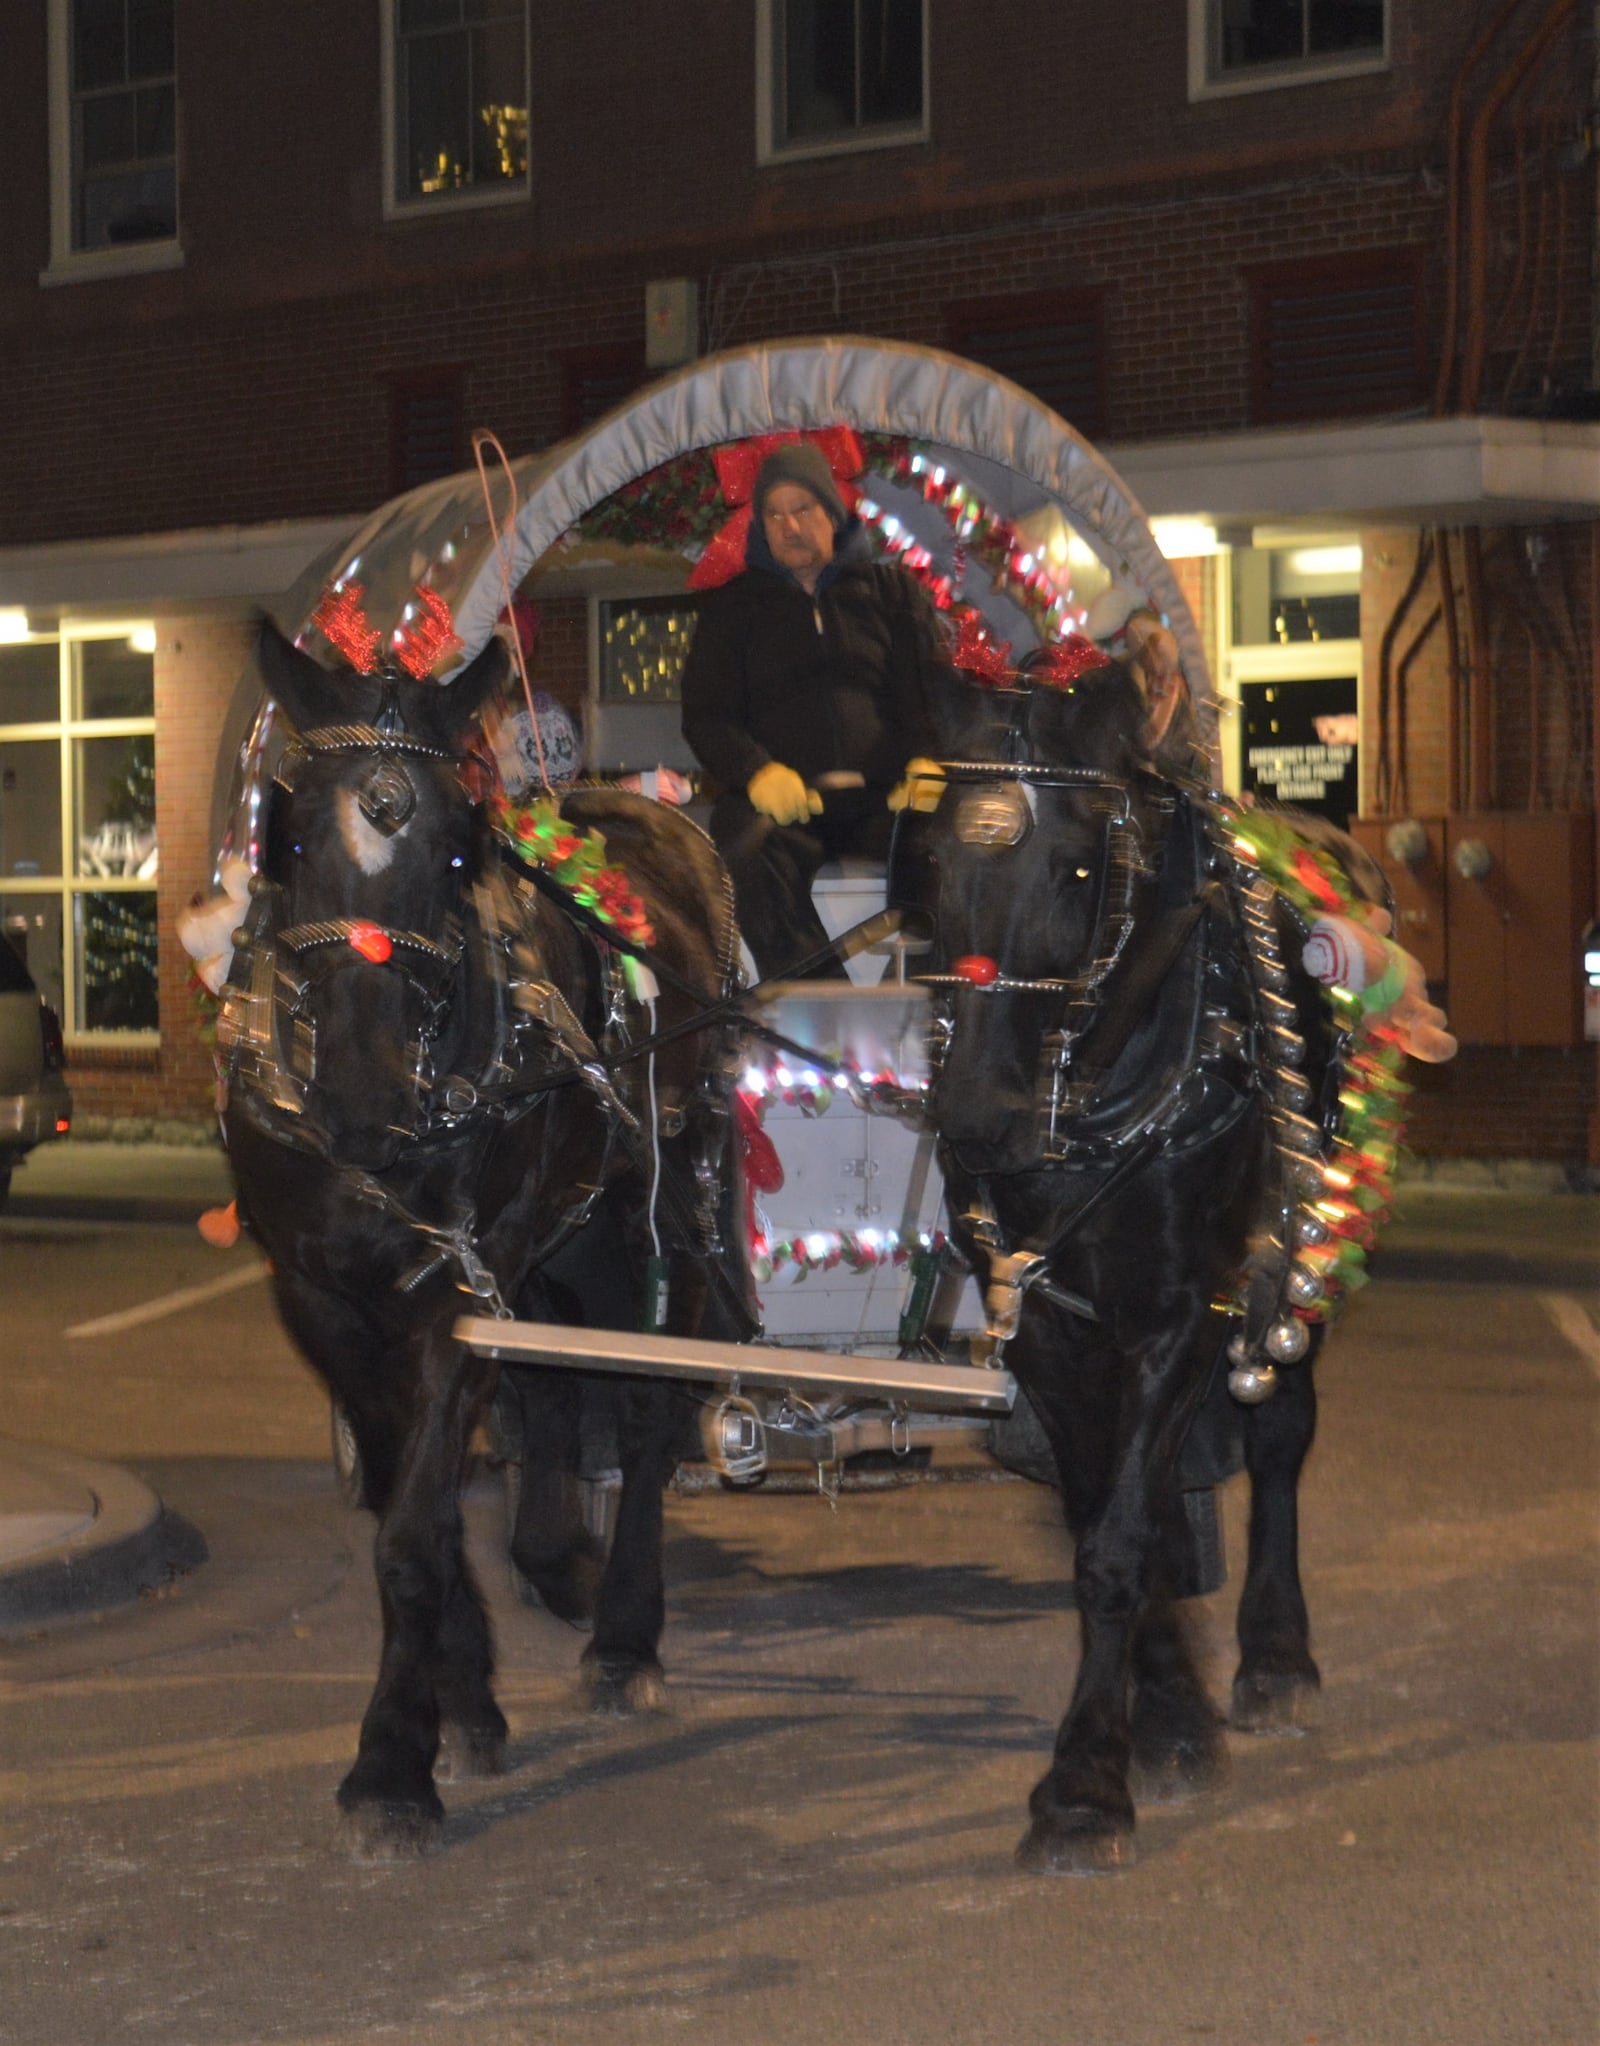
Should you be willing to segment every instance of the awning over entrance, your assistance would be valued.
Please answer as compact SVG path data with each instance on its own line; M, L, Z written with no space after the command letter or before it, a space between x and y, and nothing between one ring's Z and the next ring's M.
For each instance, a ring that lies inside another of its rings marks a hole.
M1478 417L1362 422L1343 426L1262 430L1116 445L1102 451L1150 516L1200 516L1221 527L1257 525L1436 525L1529 524L1600 518L1600 424Z

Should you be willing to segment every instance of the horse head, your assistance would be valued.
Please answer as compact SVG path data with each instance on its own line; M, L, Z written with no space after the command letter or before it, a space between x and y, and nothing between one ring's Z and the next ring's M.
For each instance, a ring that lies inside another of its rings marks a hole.
M294 727L293 741L279 773L264 878L279 891L274 922L278 985L291 989L306 1109L341 1161L374 1170L388 1165L425 1118L436 1048L448 1015L460 958L462 897L484 855L476 807L460 774L460 751L475 711L504 674L505 653L497 640L448 686L389 669L371 675L324 669L265 625L258 652L263 678Z
M1129 910L1144 828L1145 702L1130 670L1096 654L1079 668L1019 674L1008 688L963 682L947 691L940 722L948 783L927 835L935 879L937 973L927 976L939 998L943 1022L933 1107L938 1128L966 1171L983 1174L1014 1172L1039 1164L1049 1064L1109 966L1107 955Z

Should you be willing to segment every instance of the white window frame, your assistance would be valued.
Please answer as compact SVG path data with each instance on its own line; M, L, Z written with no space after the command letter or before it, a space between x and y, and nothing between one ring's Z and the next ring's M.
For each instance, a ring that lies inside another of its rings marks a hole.
M1295 682L1355 674L1357 682L1358 715L1365 718L1366 684L1360 638L1262 644L1235 643L1233 636L1233 549L1222 547L1215 557L1214 595L1218 642L1217 693L1227 709L1219 722L1224 790L1237 796L1242 784L1243 730L1241 685L1248 682ZM1358 807L1364 806L1367 794L1365 747L1358 756L1361 769Z
M71 72L71 0L48 0L48 52L47 59L51 248L49 266L39 274L39 284L50 287L182 268L184 257L180 236L96 250L75 250L72 240L73 204ZM179 196L181 233L181 179Z
M532 57L531 10L525 3L523 11L525 89L529 100L528 167L520 184L434 195L417 199L400 197L396 155L399 121L396 87L397 58L396 0L381 0L382 209L385 220L413 220L451 213L527 204L532 194Z
M60 874L36 876L0 875L0 893L10 897L47 899L60 903L62 918L62 994L60 1020L68 1047L86 1050L117 1048L144 1050L160 1047L158 974L158 1027L153 1030L86 1030L79 1023L77 899L86 894L129 893L157 896L159 913L159 874L150 878L84 875L78 871L78 815L74 749L79 740L156 736L156 716L91 720L78 717L73 699L74 648L87 641L124 639L156 629L150 619L84 623L63 620L57 630L28 633L24 643L58 646L58 718L0 725L0 736L9 741L55 742L58 748L61 828Z
M1188 97L1190 102L1329 82L1333 80L1380 73L1390 68L1395 0L1384 0L1384 39L1381 53L1354 56L1308 57L1236 71L1212 74L1213 32L1220 0L1188 0Z
M795 143L780 142L776 135L777 52L779 45L779 13L785 0L756 0L756 153L758 165L781 164L926 143L931 133L930 42L931 0L922 0L922 112L920 121L864 130L848 136Z

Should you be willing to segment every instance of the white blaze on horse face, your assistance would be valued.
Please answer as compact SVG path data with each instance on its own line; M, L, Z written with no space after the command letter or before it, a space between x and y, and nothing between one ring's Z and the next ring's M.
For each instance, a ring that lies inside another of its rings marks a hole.
M405 824L387 833L373 826L362 813L359 796L351 789L339 789L337 796L337 810L341 840L351 860L365 875L374 876L384 871L393 859L397 841L405 833Z

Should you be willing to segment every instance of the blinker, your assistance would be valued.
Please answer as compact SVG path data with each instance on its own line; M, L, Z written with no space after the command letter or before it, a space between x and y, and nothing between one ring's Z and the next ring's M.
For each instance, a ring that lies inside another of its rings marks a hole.
M351 947L371 963L386 963L391 956L393 947L388 934L379 927L369 923L358 923L351 928L347 941Z

